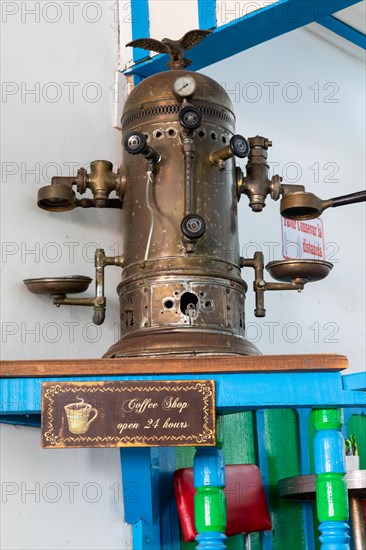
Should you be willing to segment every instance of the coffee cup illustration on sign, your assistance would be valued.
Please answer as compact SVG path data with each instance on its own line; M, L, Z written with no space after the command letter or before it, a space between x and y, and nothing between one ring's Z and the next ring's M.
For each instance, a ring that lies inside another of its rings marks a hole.
M91 423L97 418L98 414L98 410L94 408L89 404L84 402L84 399L77 397L79 401L78 403L72 403L68 404L64 407L68 423L68 427L70 432L77 435L86 433L88 430ZM94 415L89 421L90 414L94 411Z

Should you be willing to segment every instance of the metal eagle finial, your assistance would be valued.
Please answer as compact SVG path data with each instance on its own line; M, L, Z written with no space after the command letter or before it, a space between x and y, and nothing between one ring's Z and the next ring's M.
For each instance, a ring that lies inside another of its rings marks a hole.
M150 38L144 38L131 41L126 46L138 47L147 50L170 55L170 61L166 64L172 70L187 68L192 62L184 57L185 52L195 46L209 34L213 31L207 30L190 30L180 40L173 40L165 37L162 41Z

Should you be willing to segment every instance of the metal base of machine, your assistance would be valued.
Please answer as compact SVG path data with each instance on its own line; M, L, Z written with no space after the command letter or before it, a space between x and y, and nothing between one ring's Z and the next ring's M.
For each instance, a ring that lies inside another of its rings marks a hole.
M146 331L143 336L141 334L127 336L120 340L109 349L104 356L105 358L147 356L157 356L174 354L191 356L207 354L212 355L262 355L255 345L243 338L222 332L209 332L185 329L180 331L174 330L162 332L154 331Z

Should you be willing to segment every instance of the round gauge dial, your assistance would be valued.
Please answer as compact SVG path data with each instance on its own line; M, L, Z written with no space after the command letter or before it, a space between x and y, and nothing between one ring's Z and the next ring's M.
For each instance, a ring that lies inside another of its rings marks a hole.
M173 93L178 96L184 98L191 96L195 92L197 85L195 80L192 76L188 75L182 75L175 80L173 84Z

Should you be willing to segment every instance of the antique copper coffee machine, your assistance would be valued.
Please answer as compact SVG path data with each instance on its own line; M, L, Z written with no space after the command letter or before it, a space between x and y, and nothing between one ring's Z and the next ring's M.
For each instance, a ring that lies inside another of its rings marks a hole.
M90 173L81 167L76 177L54 177L51 184L38 190L38 207L57 213L79 207L121 208L123 254L108 258L101 249L95 253L96 295L90 298L66 296L87 290L91 279L81 276L25 280L31 292L51 295L55 305L85 305L94 307L93 321L100 325L104 320L106 301L104 294L104 268L111 265L121 267L121 281L117 289L120 301L121 339L106 352L106 357L176 354L259 354L257 348L245 339L245 299L247 285L241 276L241 268L251 267L255 269L256 316L264 317L264 292L270 290L302 290L306 283L324 278L333 267L329 262L313 260L284 260L272 262L266 266L270 274L280 282L265 282L264 277L264 258L259 251L251 258L242 258L239 251L237 205L243 194L249 199L249 205L254 212L261 212L269 195L275 201L282 196L281 211L283 216L298 219L318 217L325 208L365 200L365 192L323 202L300 186L284 185L278 175L269 180L268 149L272 144L266 137L257 136L247 139L235 133L235 118L230 98L219 84L205 75L185 70L190 61L183 58L184 51L202 39L208 31L191 31L180 41L141 39L131 44L171 54L170 71L153 75L137 85L126 99L122 120L123 159L119 171L114 174L112 163L102 160L91 163ZM236 164L235 158L248 158L245 175ZM79 198L87 189L91 190L93 199ZM118 198L109 198L113 191Z

